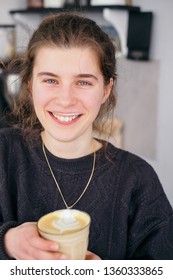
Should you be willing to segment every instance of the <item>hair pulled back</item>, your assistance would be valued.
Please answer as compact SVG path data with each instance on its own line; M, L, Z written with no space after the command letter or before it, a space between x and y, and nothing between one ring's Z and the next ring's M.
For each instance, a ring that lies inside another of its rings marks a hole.
M38 27L33 33L26 50L20 57L20 61L18 61L18 71L21 81L21 90L14 111L19 126L29 135L33 135L34 131L38 135L43 129L41 124L37 118L34 109L32 99L28 85L32 78L32 74L36 55L40 48L47 47L71 48L75 47L84 48L91 48L95 53L98 58L100 69L104 79L105 84L109 83L111 77L116 82L116 70L115 47L108 35L92 20L73 12L67 12L65 13L60 13L51 15L44 18L41 22ZM115 89L113 87L110 95L106 102L101 106L100 111L94 123L94 129L99 131L98 123L101 123L106 115L111 113L115 106L116 101L115 96Z

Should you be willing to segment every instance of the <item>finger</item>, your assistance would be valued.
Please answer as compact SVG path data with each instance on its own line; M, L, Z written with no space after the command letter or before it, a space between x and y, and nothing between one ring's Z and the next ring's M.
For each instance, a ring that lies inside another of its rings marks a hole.
M29 240L30 244L37 249L39 249L45 251L51 251L55 252L58 251L59 247L58 243L54 241L48 240L47 240L43 238L38 235L39 236L34 236Z
M87 251L86 256L86 260L101 260L100 257L93 253L89 251Z
M25 237L30 245L38 249L49 251L57 251L59 248L58 243L54 241L48 240L40 236L36 225L35 223L32 223L32 228L30 228L30 231L28 230L25 235Z
M26 256L26 259L39 260L67 260L68 258L69 257L65 255L60 252L52 252L41 250L37 250L39 249L32 248L32 250L30 250Z

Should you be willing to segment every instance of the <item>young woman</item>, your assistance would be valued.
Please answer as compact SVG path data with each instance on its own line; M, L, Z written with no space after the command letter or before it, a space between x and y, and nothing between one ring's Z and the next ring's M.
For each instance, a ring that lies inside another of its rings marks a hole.
M19 72L21 79L21 91L16 109L17 126L13 128L1 129L0 134L0 243L0 259L69 259L58 251L58 244L44 239L39 236L36 223L41 216L54 210L66 208L74 208L88 212L91 217L91 226L88 251L85 259L173 259L173 211L167 199L157 176L151 166L142 159L126 151L120 150L109 143L93 137L93 132L98 129L98 124L103 123L111 113L115 105L116 62L114 45L109 38L99 27L96 23L89 19L76 14L68 13L64 13L46 17L34 33L22 58L19 65ZM99 130L100 136L103 130Z

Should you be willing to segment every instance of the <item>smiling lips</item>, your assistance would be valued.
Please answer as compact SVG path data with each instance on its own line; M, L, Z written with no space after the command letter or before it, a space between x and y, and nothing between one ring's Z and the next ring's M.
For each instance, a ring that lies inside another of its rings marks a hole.
M71 122L80 116L79 114L66 114L62 115L54 113L51 114L59 121L63 123L69 123Z

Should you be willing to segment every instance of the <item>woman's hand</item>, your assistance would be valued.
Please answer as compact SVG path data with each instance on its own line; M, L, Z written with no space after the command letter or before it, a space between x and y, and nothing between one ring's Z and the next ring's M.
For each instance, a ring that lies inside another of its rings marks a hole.
M47 240L41 237L38 232L36 222L27 222L17 227L9 229L5 235L4 242L5 248L7 253L11 258L19 260L61 260L68 259L68 256L62 254L58 252L58 244L53 241ZM98 256L91 252L87 250L86 260L101 260Z
M67 257L61 253L58 252L58 245L57 243L53 241L47 240L41 237L40 236L38 232L36 223L34 222L27 222L17 227L9 229L5 235L4 242L6 251L9 256L10 257L14 259L21 260L48 260L67 259Z

